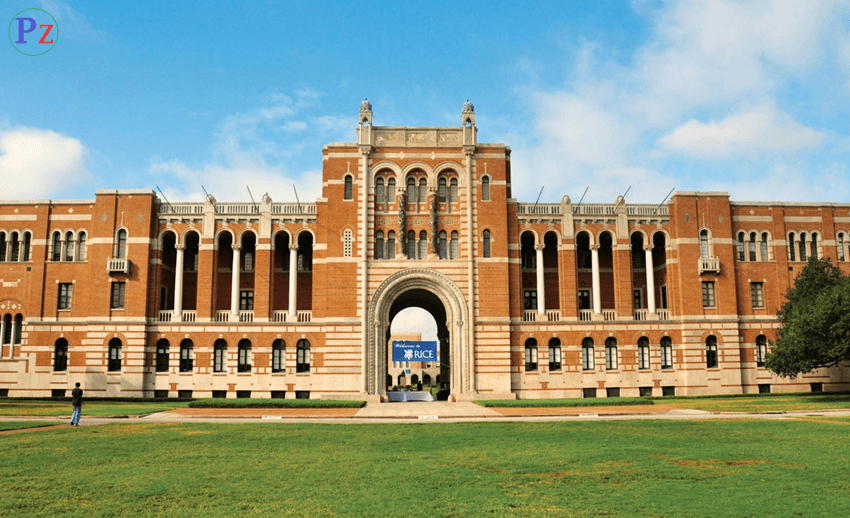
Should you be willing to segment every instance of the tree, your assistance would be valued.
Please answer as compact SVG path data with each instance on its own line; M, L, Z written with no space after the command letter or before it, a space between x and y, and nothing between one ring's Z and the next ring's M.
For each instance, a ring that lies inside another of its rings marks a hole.
M787 293L787 301L777 315L781 323L777 339L773 347L773 352L767 355L766 368L781 376L794 378L801 373L806 373L818 368L831 367L842 361L850 360L850 277L844 275L829 259L823 260L812 257L795 281L794 287Z

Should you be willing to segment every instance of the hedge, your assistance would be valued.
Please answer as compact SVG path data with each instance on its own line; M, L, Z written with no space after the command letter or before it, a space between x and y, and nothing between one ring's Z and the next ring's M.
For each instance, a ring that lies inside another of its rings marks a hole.
M571 399L528 399L506 400L478 400L474 402L480 406L489 407L514 408L553 408L586 407L622 406L645 405L653 405L654 403L646 398L573 398Z
M189 404L189 408L360 408L365 405L365 401L340 400L308 399L239 399L211 398L213 399L199 399L194 401Z

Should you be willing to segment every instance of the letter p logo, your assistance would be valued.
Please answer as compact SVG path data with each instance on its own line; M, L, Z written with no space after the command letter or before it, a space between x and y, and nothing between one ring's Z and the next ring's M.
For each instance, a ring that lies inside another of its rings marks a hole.
M26 44L27 42L24 38L25 34L29 33L34 31L36 27L36 23L35 19L27 17L18 17L16 19L18 23L18 40L14 43L19 44ZM25 24L29 21L29 28L25 28Z

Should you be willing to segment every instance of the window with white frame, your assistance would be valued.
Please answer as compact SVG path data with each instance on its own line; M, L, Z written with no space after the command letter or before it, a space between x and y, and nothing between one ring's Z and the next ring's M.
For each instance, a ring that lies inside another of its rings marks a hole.
M220 373L225 372L226 360L227 342L223 339L217 339L214 344L214 365L213 372Z
M116 240L115 257L120 259L127 258L127 231L124 229L120 229L116 235Z
M482 201L490 201L490 180L489 176L484 176L482 179Z
M562 371L562 352L560 338L554 337L549 340L549 371Z
M769 261L769 250L768 245L769 237L767 232L763 232L761 236L760 246L761 260L763 262Z
M353 200L353 179L351 175L346 175L344 179L344 200Z
M592 338L588 337L582 340L582 370L587 371L594 370L595 366L594 351L594 343Z
M384 232L380 230L376 232L374 251L374 259L384 259Z
M343 241L344 245L344 257L352 257L352 246L353 234L350 228L344 231Z
M764 286L763 282L751 282L751 292L752 308L764 308Z
M538 356L537 341L533 338L528 338L525 343L525 371L530 372L537 371L538 367Z
M395 232L391 230L388 232L387 241L387 253L386 255L387 259L394 259L396 254L396 237Z
M846 261L845 238L844 232L839 232L837 236L838 256L838 261Z
M491 258L491 237L489 229L485 229L483 235L483 257L487 258Z
M757 366L762 367L764 366L766 361L767 347L767 338L763 335L759 335L756 339L756 358Z
M385 183L383 178L377 178L375 186L375 199L376 203L381 204L385 203Z
M618 359L617 342L614 337L607 338L605 343L606 365L606 370L618 370Z
M60 283L58 286L58 297L57 310L70 310L72 305L73 283Z
M285 372L285 342L281 339L277 339L273 341L272 350L272 372L274 373Z
M672 340L668 337L663 337L660 342L661 356L661 369L673 369Z
M644 370L650 368L650 353L649 340L645 337L641 337L638 341L638 368Z
M712 281L702 281L703 308L712 308L716 307L715 287L715 283Z
M718 362L717 341L715 335L709 335L706 340L706 364L707 368L718 368Z

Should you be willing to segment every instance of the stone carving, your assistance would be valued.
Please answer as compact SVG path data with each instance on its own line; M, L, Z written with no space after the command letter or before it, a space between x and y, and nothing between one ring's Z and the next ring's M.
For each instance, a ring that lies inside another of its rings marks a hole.
M370 111L372 110L372 106L370 102L369 102L367 98L364 98L360 105L360 111Z
M376 138L378 143L379 142L387 142L396 141L398 136L394 133L378 133Z
M459 134L457 133L441 133L440 132L439 137L440 142L459 142Z
M425 133L409 133L408 136L408 142L423 142L427 140L427 134Z
M472 103L471 103L468 98L465 103L463 105L463 113L474 112L474 107Z

